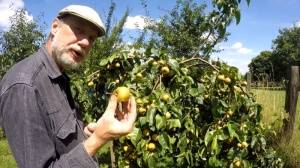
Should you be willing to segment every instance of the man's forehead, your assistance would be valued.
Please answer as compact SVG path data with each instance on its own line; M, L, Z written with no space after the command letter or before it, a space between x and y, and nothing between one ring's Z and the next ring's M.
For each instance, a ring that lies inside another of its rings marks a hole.
M96 35L96 37L99 32L98 28L92 23L86 20L76 16L70 15L64 18L64 22L74 24L72 25L76 24L76 25L81 27L79 28L84 28L89 30L90 31L95 32Z

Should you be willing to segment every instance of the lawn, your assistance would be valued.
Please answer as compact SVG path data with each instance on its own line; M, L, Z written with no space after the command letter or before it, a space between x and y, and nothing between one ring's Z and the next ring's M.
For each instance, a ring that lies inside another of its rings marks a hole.
M12 155L11 151L7 142L4 138L3 132L0 128L0 167L3 168L16 168L17 166L15 161Z
M298 149L300 145L300 131L299 133L300 125L300 97L298 99L296 110L296 115L294 125L293 135L291 139L289 139L289 143L287 143L285 136L284 137L285 132L282 133L282 136L278 136L272 139L273 145L277 152L278 152L283 156L286 163L286 167L295 168L299 168L300 162L299 157L300 159L300 152ZM251 90L255 95L257 102L262 105L263 109L263 122L267 124L273 122L285 113L284 107L285 105L285 91L263 90Z

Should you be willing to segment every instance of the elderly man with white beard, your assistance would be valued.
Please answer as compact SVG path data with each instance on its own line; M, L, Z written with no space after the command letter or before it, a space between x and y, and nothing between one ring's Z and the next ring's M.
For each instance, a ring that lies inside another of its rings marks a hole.
M134 97L131 97L128 102L124 102L123 107L124 114L117 109L117 103L116 96L112 95L106 110L102 117L95 123L89 123L85 128L82 119L82 113L75 105L70 88L70 80L65 71L68 69L77 67L86 59L93 44L97 38L105 35L105 29L101 20L96 11L89 7L77 5L71 5L61 10L52 23L50 33L45 45L40 48L36 53L13 66L6 74L0 84L0 124L5 133L15 159L19 167L30 168L53 167L60 167L67 168L80 167L85 168L98 167L98 163L96 155L97 151L108 142L131 132L136 118L136 105Z

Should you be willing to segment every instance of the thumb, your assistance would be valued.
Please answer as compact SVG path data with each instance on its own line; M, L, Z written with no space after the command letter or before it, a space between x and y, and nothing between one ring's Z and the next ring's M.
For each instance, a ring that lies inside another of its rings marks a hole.
M107 108L105 112L106 115L110 115L114 116L114 114L117 108L118 103L117 102L116 96L115 95L111 95L110 100L109 98L109 102Z

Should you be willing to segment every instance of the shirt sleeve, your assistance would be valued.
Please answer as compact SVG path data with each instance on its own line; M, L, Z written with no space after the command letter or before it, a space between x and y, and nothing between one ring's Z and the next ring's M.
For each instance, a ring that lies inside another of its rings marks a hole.
M25 84L18 84L13 86L2 95L0 105L0 111L2 111L2 118L4 130L14 157L19 167L28 168L56 167L71 168L83 168L90 167L88 168L98 167L97 163L88 155L83 145L83 142L79 144L69 152L60 156L57 156L55 143L51 139L51 135L48 131L42 116L41 113L36 93L33 87Z

